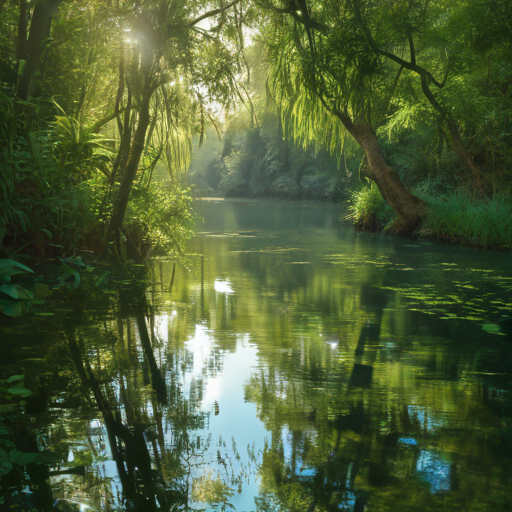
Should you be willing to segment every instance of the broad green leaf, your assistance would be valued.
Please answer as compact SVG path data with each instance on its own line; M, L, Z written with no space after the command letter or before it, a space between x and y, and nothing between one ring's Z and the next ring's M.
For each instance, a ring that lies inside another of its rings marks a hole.
M13 285L16 287L18 294L18 299L23 300L31 300L34 298L33 293L29 290L26 289L19 285Z
M22 315L24 311L24 302L14 301L0 300L0 304L3 313L7 316L14 317L18 317Z
M29 453L21 452L15 449L9 452L9 459L12 464L25 465L29 464L33 462L37 459L38 455L37 453Z
M7 383L11 383L23 380L25 376L22 374L18 375L14 375L10 377L6 380Z
M18 299L19 298L18 294L18 290L16 286L11 284L3 284L0 288L0 292L1 292L9 296L14 299Z
M64 285L70 289L75 289L79 286L80 282L80 274L70 266L64 266L64 272L58 278L59 284L53 288L59 288Z
M491 333L497 333L501 330L500 329L499 325L495 324L483 324L482 327L484 331Z
M8 455L6 451L2 449L0 449L0 476L4 475L8 473L12 470L12 465L9 459Z
M32 393L31 391L25 388L19 387L13 387L7 389L7 392L14 395L18 395L22 397L27 397L33 394Z
M0 259L0 274L7 273L11 275L15 275L21 273L34 273L32 269L14 260L8 259Z

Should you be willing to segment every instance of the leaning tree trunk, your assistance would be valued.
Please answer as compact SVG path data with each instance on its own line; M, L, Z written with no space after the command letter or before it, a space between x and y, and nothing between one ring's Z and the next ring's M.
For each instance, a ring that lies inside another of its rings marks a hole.
M383 197L399 216L399 220L395 227L395 231L406 232L413 232L426 216L426 205L417 197L412 194L404 185L398 173L387 165L374 130L365 119L359 119L354 123L350 123L347 127L365 153L369 166L369 176L377 185Z
M128 160L122 174L120 184L117 195L114 201L113 211L108 230L109 235L113 235L117 246L119 246L119 238L130 195L131 189L137 173L141 156L144 148L146 134L150 121L150 102L151 92L146 90L139 109L139 117L137 127L135 131L130 153Z

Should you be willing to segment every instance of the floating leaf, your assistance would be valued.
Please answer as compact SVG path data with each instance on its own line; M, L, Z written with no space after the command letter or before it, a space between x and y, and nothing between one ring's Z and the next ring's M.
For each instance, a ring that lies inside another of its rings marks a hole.
M484 331L491 333L499 333L500 329L499 325L495 324L483 324L482 327Z

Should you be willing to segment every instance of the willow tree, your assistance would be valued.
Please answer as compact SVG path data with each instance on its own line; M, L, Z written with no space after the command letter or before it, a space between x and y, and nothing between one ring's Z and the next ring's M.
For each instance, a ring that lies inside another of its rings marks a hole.
M232 78L236 68L236 62L226 42L239 34L231 25L238 22L242 14L237 8L241 0L226 3L221 0L209 2L179 0L175 2L154 1L140 2L126 17L125 33L132 46L126 49L127 56L121 56L119 77L118 103L124 100L124 122L119 118L119 126L121 133L121 154L115 165L119 166L120 181L111 216L109 232L118 238L129 201L130 193L137 174L144 149L152 136L159 110L163 109L167 123L175 123L174 127L181 122L178 115L172 115L172 106L169 97L171 84L182 83L198 102L202 127L206 116L204 103L207 96L222 103L228 100ZM168 161L173 146L166 145ZM231 10L236 13L230 18L227 13ZM113 178L118 173L114 167ZM159 100L155 97L159 90Z
M383 197L399 215L399 222L395 227L405 231L414 229L426 215L426 206L405 187L398 173L387 164L380 146L375 130L383 121L402 69L393 63L387 63L383 57L374 51L364 31L360 29L356 14L348 1L330 1L318 2L302 0L275 3L265 0L260 1L269 14L264 34L271 65L269 85L274 96L293 126L305 137L311 136L314 131L323 132L328 139L348 132L363 150L368 163L367 176L376 183Z

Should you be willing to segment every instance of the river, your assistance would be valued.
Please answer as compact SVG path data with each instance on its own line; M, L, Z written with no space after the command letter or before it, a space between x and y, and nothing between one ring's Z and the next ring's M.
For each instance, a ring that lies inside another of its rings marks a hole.
M199 217L196 237L190 242L188 261L178 265L168 258L155 258L150 278L121 292L100 293L55 304L53 314L34 314L27 320L4 327L3 372L24 366L26 388L38 390L38 403L27 402L25 446L55 454L47 474L38 477L34 463L15 493L2 479L3 490L12 506L60 510L234 510L239 512L302 511L494 511L508 508L512 487L512 341L502 317L512 313L512 267L510 254L467 249L357 232L341 223L336 205L204 199L194 204Z

